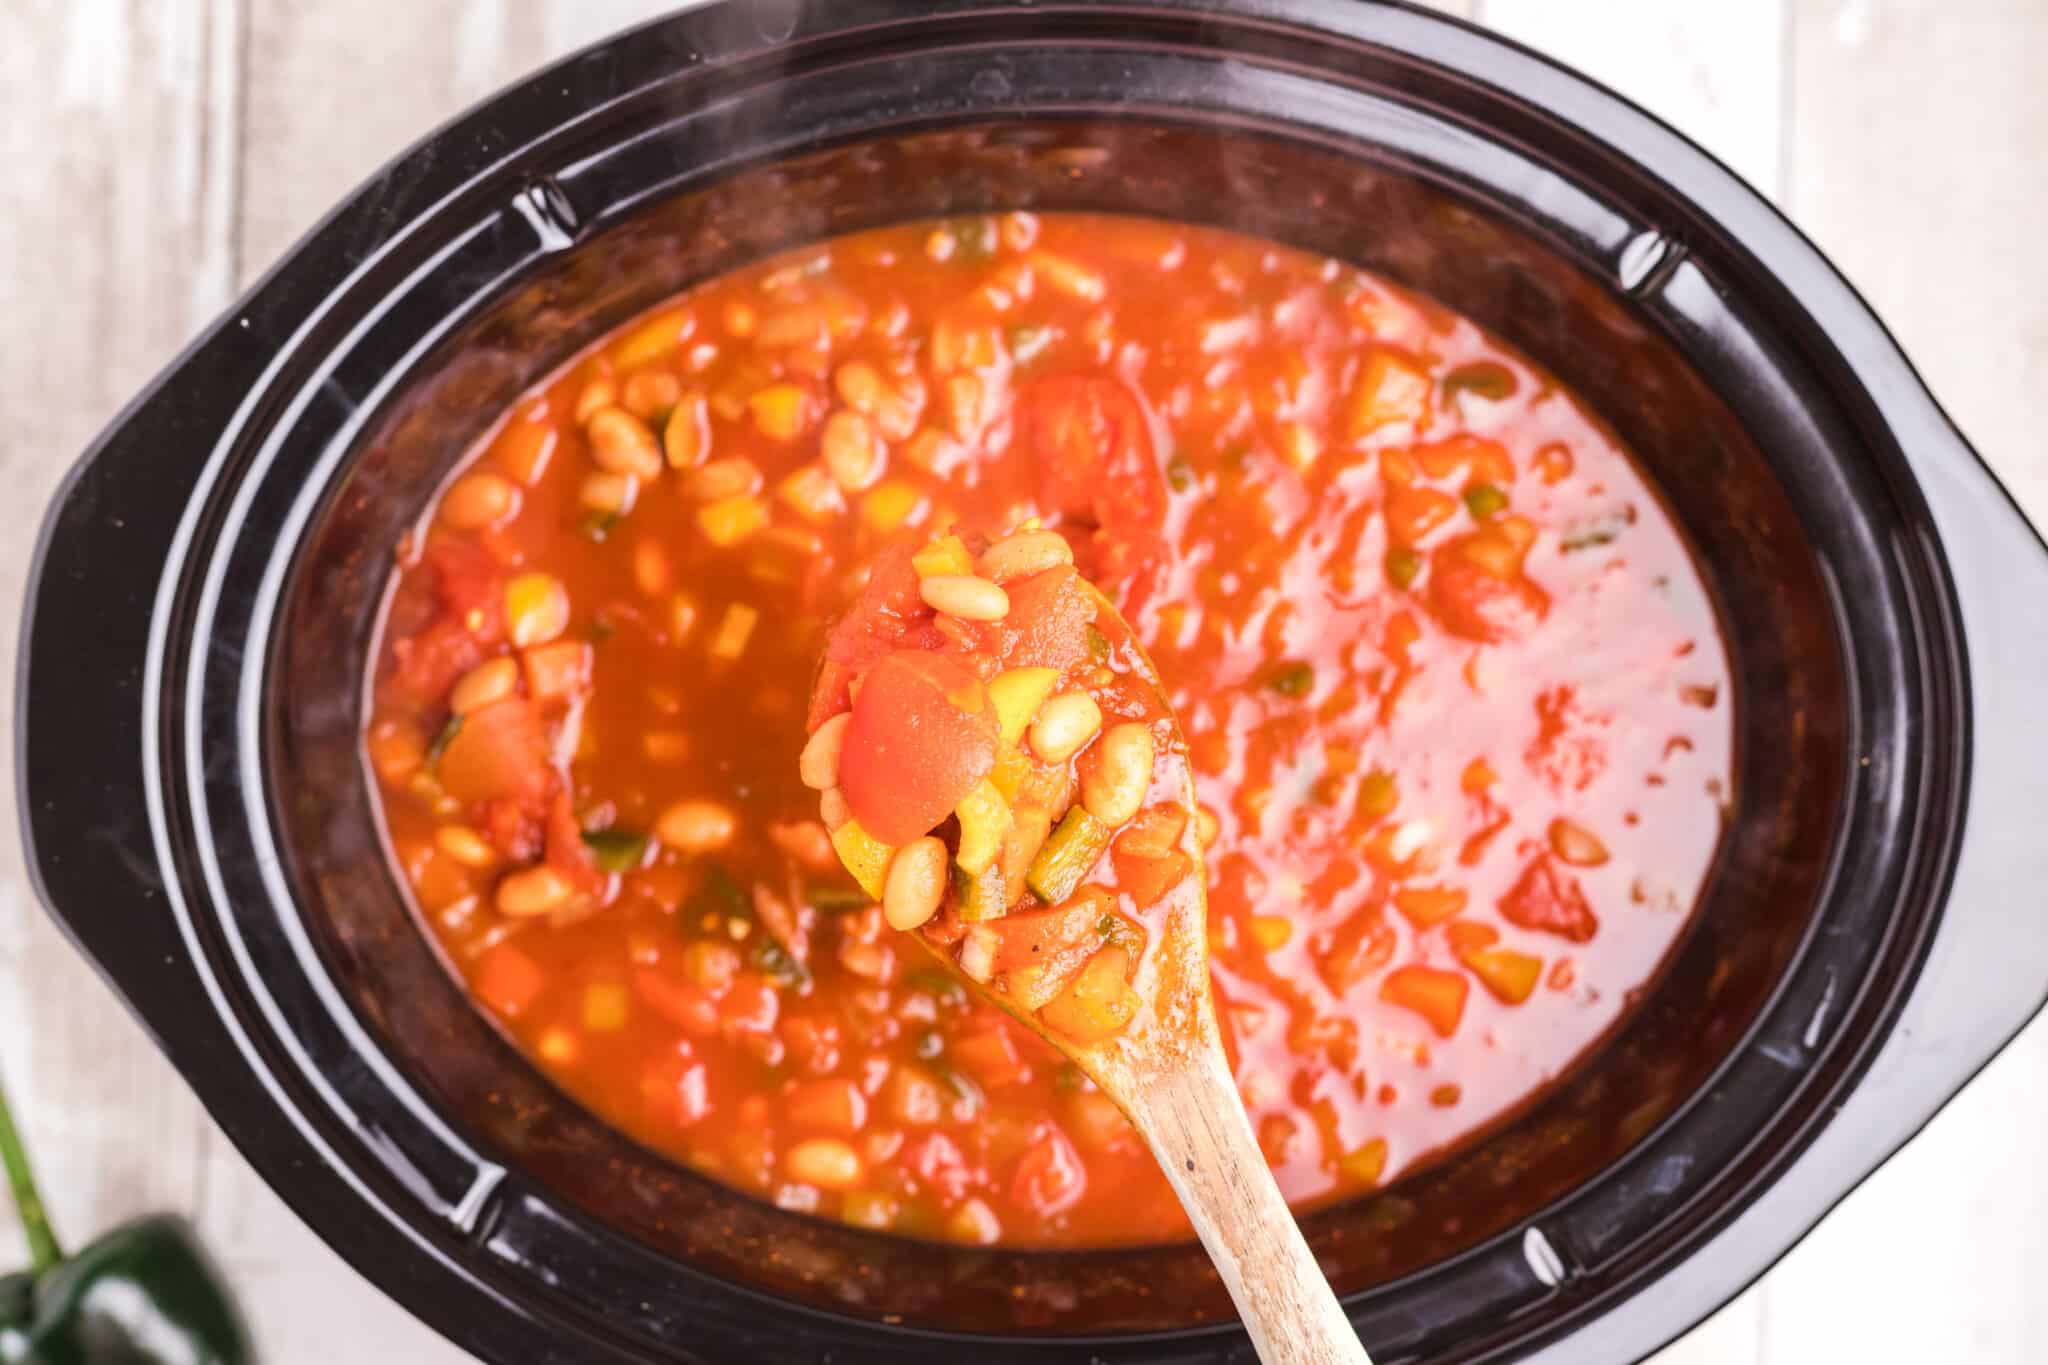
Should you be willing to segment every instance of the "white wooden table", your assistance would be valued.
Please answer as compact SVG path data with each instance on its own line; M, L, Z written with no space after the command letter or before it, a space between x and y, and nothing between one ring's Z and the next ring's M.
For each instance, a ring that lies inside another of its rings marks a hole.
M0 488L10 509L0 548L0 684L10 684L32 521L81 447L129 395L356 182L421 132L529 68L657 10L648 0L0 0ZM1779 201L1870 297L1956 418L2038 521L2048 518L2048 464L2035 413L2048 384L2048 80L2047 0L1456 0L1446 5L1577 65L1658 111ZM298 1365L460 1361L466 1357L381 1297L297 1222L240 1159L132 1022L30 902L9 779L0 790L0 1053L62 1227L77 1236L147 1208L190 1210L238 1283L270 1361ZM2048 1359L2048 1162L2041 1158L2048 1023L2034 1027L1920 1137L1755 1288L1657 1359L1659 1365L1877 1365L1934 1360L2004 1365ZM18 1230L0 1213L0 1266L22 1260ZM0 773L12 775L11 696Z

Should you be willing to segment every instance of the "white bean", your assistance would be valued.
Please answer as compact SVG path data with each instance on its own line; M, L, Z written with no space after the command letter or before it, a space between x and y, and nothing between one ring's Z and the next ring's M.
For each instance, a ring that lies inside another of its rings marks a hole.
M1149 726L1128 721L1106 730L1081 775L1082 803L1089 813L1113 828L1135 817L1149 788L1155 760L1155 743Z

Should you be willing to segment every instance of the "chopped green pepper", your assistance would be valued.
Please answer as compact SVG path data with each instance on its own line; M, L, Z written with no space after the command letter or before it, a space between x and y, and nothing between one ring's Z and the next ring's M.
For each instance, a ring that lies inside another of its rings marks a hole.
M644 860L649 841L646 833L617 829L582 832L582 839L600 870L608 873L623 874L639 868Z
M1091 657L1098 663L1106 662L1110 652L1109 640L1103 632L1091 624L1087 629L1086 640Z
M1398 790L1395 777L1390 773L1376 768L1367 773L1361 782L1358 805L1361 812L1370 818L1377 819L1392 811L1398 800Z
M751 900L721 864L710 862L705 865L704 882L687 906L683 922L690 925L708 915L717 919L750 923L755 918Z
M1508 495L1496 485L1482 482L1472 484L1464 490L1463 499L1469 513L1476 520L1483 520L1505 509L1509 502Z
M1306 695L1314 686L1314 670L1308 663L1297 661L1288 661L1278 665L1269 672L1266 679L1267 686L1285 696L1296 698Z
M434 737L425 751L425 765L431 769L437 763L449 745L460 731L464 722L464 716L459 713L451 715Z
M1504 366L1494 362L1483 361L1460 366L1450 371L1442 381L1443 393L1447 401L1463 391L1491 401L1500 401L1512 396L1517 387L1514 374Z
M756 936L748 951L748 958L751 966L786 987L793 988L804 986L811 978L806 968L779 943L766 934Z
M1112 830L1078 804L1070 809L1036 856L1027 873L1027 887L1044 903L1055 906L1067 900L1095 866L1110 843Z
M807 889L804 896L805 902L818 910L831 911L865 908L875 902L858 886L818 885Z
M255 1356L239 1313L184 1219L166 1215L145 1216L120 1225L67 1258L55 1238L4 1097L0 1094L0 1152L30 1249L30 1270L0 1280L0 1361L13 1365L249 1365Z
M1611 543L1636 520L1633 506L1627 506L1617 511L1575 524L1567 529L1561 538L1560 549L1566 554Z
M961 920L967 923L977 923L1000 918L1008 911L1008 895L1000 865L992 863L979 874L970 874L956 864L953 870L953 878L958 898L958 908Z
M592 509L584 512L577 522L577 528L586 537L596 543L603 543L620 519L617 513Z
M1389 582L1398 589L1407 589L1416 581L1424 566L1423 556L1415 550L1404 547L1395 547L1386 552L1385 569Z

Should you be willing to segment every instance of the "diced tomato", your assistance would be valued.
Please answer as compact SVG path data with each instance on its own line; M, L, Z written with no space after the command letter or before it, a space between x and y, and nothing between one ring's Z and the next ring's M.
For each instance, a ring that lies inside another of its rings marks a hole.
M924 1188L949 1203L960 1199L973 1181L973 1173L958 1146L945 1134L933 1133L907 1144L901 1158L903 1165Z
M1383 980L1380 989L1381 999L1421 1015L1438 1035L1447 1038L1455 1034L1469 991L1469 982L1461 973L1412 964L1395 969Z
M1363 365L1348 397L1346 418L1348 434L1356 441L1384 425L1396 422L1413 422L1419 425L1426 419L1432 384L1427 372L1403 352L1387 347L1376 347L1371 351Z
M421 559L434 575L436 597L445 615L461 623L487 645L495 645L503 639L502 567L486 550L467 540L437 537L428 544Z
M635 994L655 1012L688 1035L701 1038L715 1035L719 1027L719 1006L710 992L687 982L675 980L654 969L643 969L633 973L632 984Z
M1118 852L1113 856L1119 883L1141 910L1150 909L1190 877L1193 870L1193 860L1185 852L1174 850L1159 858L1130 857Z
M1459 537L1438 547L1432 555L1429 588L1433 609L1446 628L1459 636L1482 642L1496 642L1518 636L1543 620L1550 606L1549 594L1519 571L1504 576L1490 571L1465 552L1469 537Z
M1576 943L1590 941L1598 931L1598 922L1577 879L1559 871L1547 852L1533 859L1497 906L1505 919L1521 927L1556 934Z
M515 1019L540 996L547 983L545 972L535 960L513 942L506 940L496 944L479 959L471 983L475 995L492 1010L509 1019Z
M506 799L538 806L547 796L552 777L546 736L539 714L529 701L513 696L467 714L439 758L437 774L448 794L465 803Z
M1495 997L1508 1004L1520 1004L1530 996L1540 978L1543 966L1542 958L1505 948L1474 949L1460 958Z
M500 799L484 803L482 824L487 838L502 856L515 863L530 862L541 855L545 837L543 814L531 805L518 800Z
M1454 952L1462 955L1492 947L1499 942L1500 935L1498 930L1489 925L1475 921L1457 920L1446 926L1445 936Z
M1126 386L1106 376L1062 375L1028 385L1018 397L1023 445L1038 473L1040 495L1047 508L1118 533L1150 531L1163 521L1167 495L1141 405Z
M1319 943L1311 949L1320 974L1333 992L1342 994L1391 959L1396 945L1395 935L1381 912L1358 912L1330 936L1326 944Z
M780 1006L780 996L773 981L754 973L745 973L735 981L733 987L718 1003L719 1016L727 1029L734 1034L768 1034L774 1030Z
M1425 474L1434 479L1444 479L1469 463L1468 479L1501 484L1511 483L1515 476L1514 464L1506 449L1497 441L1462 431L1440 440L1416 445L1411 452Z
M1011 1197L1043 1218L1050 1218L1065 1212L1081 1199L1087 1184L1086 1168L1065 1133L1054 1123L1045 1122L1035 1126L1031 1145L1017 1161L1011 1179Z
M1002 973L1050 959L1064 950L1083 943L1096 933L1099 920L1114 904L1100 889L1085 891L1061 907L1011 914L988 925L999 937L993 969Z
M656 1058L643 1072L640 1081L641 1096L655 1116L683 1127L694 1125L708 1115L711 1108L708 1076L704 1065L690 1060L686 1051Z
M1416 927L1426 929L1452 917L1463 909L1468 899L1467 892L1460 888L1441 886L1415 886L1399 889L1394 896L1395 905Z
M922 600L913 558L923 539L919 537L889 545L874 556L867 585L859 597L830 631L818 677L813 686L807 728L811 730L850 706L850 682L900 645L914 624L929 623L934 613Z
M971 1077L987 1088L997 1088L1030 1080L1031 1072L1019 1053L1010 1027L1006 1022L959 1037L952 1043L949 1052L954 1062Z
M392 668L382 688L382 694L393 702L419 710L442 702L457 679L486 659L489 648L457 620L444 619L433 622L415 635L395 641L391 648Z
M593 651L588 641L565 639L528 649L523 654L524 671L530 695L538 702L567 702L590 688L592 679Z
M801 1081L791 1088L785 1100L784 1111L791 1122L803 1127L851 1135L859 1132L865 1124L868 1109L866 1097L852 1081L838 1077Z
M837 1069L842 1057L842 1031L836 1017L829 1012L813 1009L784 1013L778 1032L788 1048L793 1062L799 1067L820 1074Z
M956 659L908 649L888 655L863 676L842 749L840 779L851 812L867 832L885 844L900 845L921 836L944 819L993 767L998 734L996 713L980 680Z
M1062 565L1008 585L1009 613L997 628L997 647L1004 667L1047 667L1063 670L1088 657L1088 630L1095 620L1098 606L1074 568Z
M1389 536L1396 544L1413 545L1430 531L1450 520L1457 510L1457 499L1438 489L1417 485L1395 488L1388 494L1385 510Z
M1142 1000L1127 982L1131 961L1124 948L1108 946L1095 954L1064 992L1041 1009L1041 1018L1050 1028L1081 1044L1098 1042L1119 1032L1134 1016Z

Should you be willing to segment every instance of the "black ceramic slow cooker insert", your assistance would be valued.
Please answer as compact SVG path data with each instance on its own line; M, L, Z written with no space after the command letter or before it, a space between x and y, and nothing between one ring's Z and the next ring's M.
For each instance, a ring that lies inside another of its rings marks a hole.
M1773 209L1702 152L1621 99L1496 37L1398 5L1242 0L1092 4L840 0L808 7L729 0L626 33L537 74L427 138L350 198L138 399L81 462L45 523L22 654L20 781L32 865L46 903L158 1038L235 1142L310 1224L389 1294L490 1362L1201 1362L1248 1359L1225 1297L1195 1246L1059 1254L930 1246L780 1212L635 1147L551 1087L473 1011L417 928L379 840L359 744L367 657L393 549L455 459L512 396L597 335L665 294L784 246L907 217L1020 207L1137 212L1214 223L1343 257L1436 296L1519 346L1581 393L1634 448L1696 546L1735 660L1738 781L1725 841L1695 924L1627 1024L1546 1098L1474 1145L1380 1193L1309 1217L1304 1226L1377 1361L1621 1361L1647 1354L1742 1288L1927 1119L2048 995L2048 926L2032 911L2048 850L2030 826L2048 800L2048 745L2026 705L2048 668L2048 555L1850 288Z

